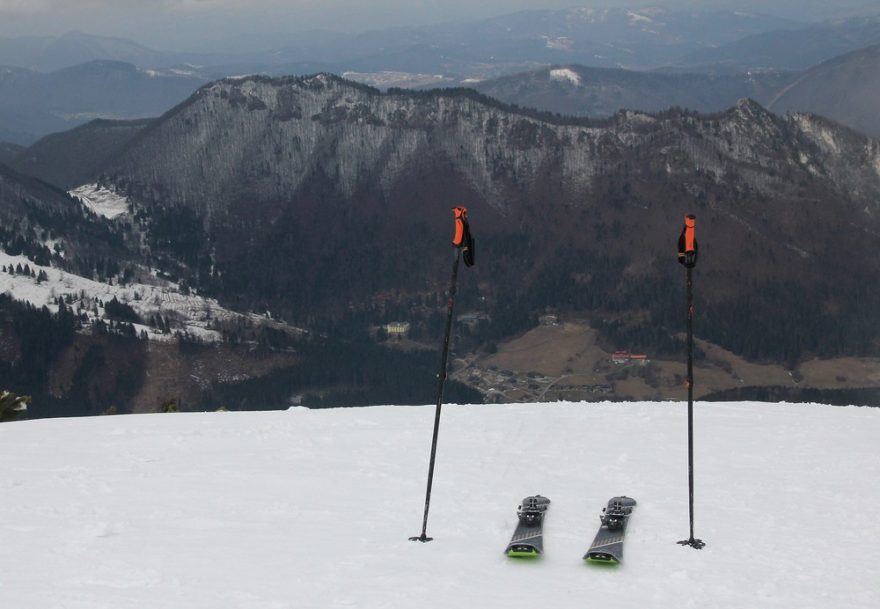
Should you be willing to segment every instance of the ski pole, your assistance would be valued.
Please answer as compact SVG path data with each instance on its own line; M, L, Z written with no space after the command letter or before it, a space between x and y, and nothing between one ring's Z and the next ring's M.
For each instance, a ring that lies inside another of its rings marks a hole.
M686 215L685 224L678 243L678 261L686 267L687 329L687 348L688 352L686 385L688 390L688 470L689 492L689 515L690 533L689 538L677 543L699 549L706 545L703 541L694 537L694 482L693 471L694 467L693 452L693 389L694 385L693 370L693 319L694 315L693 296L693 282L692 273L697 261L698 247L695 235L695 215Z
M456 231L453 243L455 250L452 274L448 295L447 308L447 315L440 367L438 375L438 384L436 406L427 482L422 531L420 536L410 537L412 541L427 542L433 540L426 533L431 496L443 395L444 386L447 375L447 364L455 298L457 289L456 285L460 258L464 258L466 266L472 266L474 262L474 241L470 234L466 207L457 207L453 209L455 215Z

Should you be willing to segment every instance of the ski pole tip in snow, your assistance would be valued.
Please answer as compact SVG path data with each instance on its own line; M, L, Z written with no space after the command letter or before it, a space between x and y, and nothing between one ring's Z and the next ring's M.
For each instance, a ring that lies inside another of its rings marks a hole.
M704 541L699 539L691 538L690 539L679 541L677 545L687 546L691 547L695 549L703 549L706 545Z

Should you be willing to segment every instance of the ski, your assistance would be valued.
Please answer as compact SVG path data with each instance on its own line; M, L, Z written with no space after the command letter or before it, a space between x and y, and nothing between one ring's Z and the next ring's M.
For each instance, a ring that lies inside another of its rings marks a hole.
M517 510L518 522L517 527L506 550L507 555L511 557L536 557L543 554L543 521L545 513L550 503L550 499L539 495L525 497Z
M636 503L634 499L624 496L611 498L600 516L601 525L589 550L583 558L589 563L616 564L622 562L625 531L630 516Z

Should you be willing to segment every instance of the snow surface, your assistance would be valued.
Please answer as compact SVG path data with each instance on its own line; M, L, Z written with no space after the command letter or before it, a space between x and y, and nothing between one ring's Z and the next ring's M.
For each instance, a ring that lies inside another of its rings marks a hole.
M436 540L425 545L406 540L420 531L434 407L405 407L241 413L165 414L28 421L0 425L0 607L37 609L74 608L453 608L457 607L638 608L874 608L880 605L880 523L874 511L880 500L880 409L757 403L698 404L696 410L696 534L708 543L701 551L675 545L687 535L686 405L680 403L556 404L444 406L428 532ZM597 529L599 509L615 494L627 494L639 500L627 534L624 564L617 568L587 566L581 559ZM515 508L522 497L536 492L552 498L545 525L545 557L535 561L509 559L502 553L516 524Z

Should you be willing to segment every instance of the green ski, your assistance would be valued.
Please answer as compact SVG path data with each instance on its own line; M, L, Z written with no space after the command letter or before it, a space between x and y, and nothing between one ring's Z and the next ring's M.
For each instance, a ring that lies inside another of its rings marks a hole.
M517 513L519 522L510 542L507 547L506 552L508 556L520 558L531 558L540 556L543 552L543 521L544 515L550 503L550 499L539 495L524 497Z
M636 504L634 499L624 496L611 498L600 516L601 526L589 550L583 558L589 563L606 564L618 564L622 562L624 537L628 521Z

